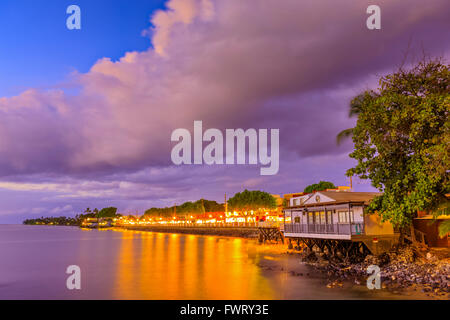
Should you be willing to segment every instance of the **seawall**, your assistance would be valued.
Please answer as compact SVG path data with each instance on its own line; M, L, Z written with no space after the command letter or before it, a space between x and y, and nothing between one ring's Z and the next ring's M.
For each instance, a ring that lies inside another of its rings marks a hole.
M208 227L187 227L165 226L122 226L118 228L129 230L153 232L172 233L202 235L227 236L231 237L252 238L258 238L258 229L250 227Z

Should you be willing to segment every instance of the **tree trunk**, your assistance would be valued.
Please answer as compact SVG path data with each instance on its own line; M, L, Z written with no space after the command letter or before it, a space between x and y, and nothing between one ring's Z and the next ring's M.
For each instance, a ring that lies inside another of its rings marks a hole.
M416 240L414 227L412 223L410 224L411 240L414 245L417 241Z
M400 233L398 241L396 248L396 251L398 251L401 245L402 246L404 243L405 233L403 228L400 228Z

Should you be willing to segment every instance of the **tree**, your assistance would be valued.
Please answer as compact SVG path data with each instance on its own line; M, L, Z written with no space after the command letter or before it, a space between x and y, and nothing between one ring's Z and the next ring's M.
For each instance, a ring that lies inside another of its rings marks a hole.
M209 200L203 199L203 205L206 213L207 212L224 212L224 204L221 204L215 201L211 201Z
M207 212L224 212L224 205L216 202L204 199L201 199L195 202L186 202L179 206L175 206L163 208L151 208L145 211L145 215L151 217L163 217L165 218L173 216L174 212L176 212L176 215L180 217L186 216L203 214Z
M110 217L114 217L116 216L117 208L113 207L107 207L109 208L105 208L101 209L99 213L98 212L98 217L101 218Z
M276 208L276 202L275 198L271 195L265 192L259 191L250 191L246 190L241 193L238 193L228 200L228 205L231 210L237 210L241 211L250 210L257 210L261 208L271 209Z
M373 186L385 193L375 198L368 207L368 213L379 212L384 221L388 220L397 226L408 227L418 211L426 211L433 212L446 201L445 194L449 192L449 186L450 126L448 115L450 107L450 78L448 65L439 60L421 61L409 70L401 68L396 72L381 78L378 89L367 91L355 98L359 107L357 125L352 131L355 150L349 155L358 161L357 165L346 172L348 176L357 175L363 179L370 179Z
M364 94L361 94L356 97L352 100L350 104L349 117L350 118L357 116L358 116L361 110L363 101L364 101ZM338 145L342 143L342 141L351 137L352 137L353 133L353 128L349 128L340 132L337 136L337 143Z
M304 193L311 193L315 191L322 191L328 189L334 189L337 187L331 182L325 181L321 181L317 184L313 184L308 186L304 189Z

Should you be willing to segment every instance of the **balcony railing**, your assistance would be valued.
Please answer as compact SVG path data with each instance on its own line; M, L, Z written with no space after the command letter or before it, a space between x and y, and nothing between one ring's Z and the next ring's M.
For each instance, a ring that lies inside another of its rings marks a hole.
M322 234L334 234L353 235L357 235L364 234L364 223L352 223L350 224L285 224L284 229L284 233L299 233Z

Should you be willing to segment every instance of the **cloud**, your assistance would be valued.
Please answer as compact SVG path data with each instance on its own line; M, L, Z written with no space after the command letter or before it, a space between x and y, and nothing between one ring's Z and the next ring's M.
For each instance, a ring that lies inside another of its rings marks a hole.
M290 163L317 157L337 157L349 151L350 143L341 148L335 145L336 133L354 123L346 117L348 101L361 90L374 85L377 75L391 71L399 65L409 44L413 53L423 46L430 55L446 55L449 43L441 40L448 36L450 7L447 0L430 1L424 9L422 1L377 1L382 10L382 30L370 31L365 27L366 11L369 1L331 0L315 1L279 0L253 1L229 0L172 0L167 2L167 8L152 15L152 47L142 52L129 52L117 62L103 57L86 74L74 74L71 86L77 86L79 94L73 95L63 88L49 91L30 89L15 97L0 99L0 176L4 182L0 186L9 190L46 190L58 197L137 198L162 198L170 200L185 192L199 190L206 184L203 178L217 179L231 186L239 185L242 178L251 186L266 185L252 168L221 167L213 168L172 168L170 160L170 133L177 128L192 128L194 120L202 120L205 127L226 128L280 128L281 166L290 167ZM220 184L210 190L220 190Z
M165 50L169 43L173 27L178 24L182 24L186 25L192 23L195 18L200 18L204 21L210 21L214 15L214 8L213 3L209 0L172 0L167 3L167 10L160 10L152 17L153 29L153 36L152 41L156 53L162 56L166 56Z
M155 32L152 40L154 47L144 52L131 52L115 63L107 58L100 59L89 72L74 77L81 90L79 96L70 96L61 90L41 91L31 89L16 97L0 99L0 174L48 172L72 173L94 171L131 170L151 165L170 165L170 132L179 127L191 127L194 120L201 119L212 127L259 126L258 118L268 127L278 126L287 133L280 145L296 149L301 156L338 151L331 137L339 126L336 119L344 122L347 99L321 98L324 90L354 87L369 74L393 66L398 60L410 37L426 42L429 51L448 49L438 38L443 36L443 25L448 26L449 7L445 1L433 1L425 11L406 2L382 2L384 31L374 32L367 30L362 22L365 17L365 2L342 1L338 6L332 1L313 2L307 1L265 1L264 6L256 2L173 0L167 3L167 10L157 12L152 16ZM321 137L321 131L330 128L326 147L296 138L295 134ZM284 109L273 102L271 108L265 103L290 96L298 96ZM267 121L273 114L278 121Z
M57 214L68 213L72 213L73 209L72 205L66 205L62 207L56 207L51 210L50 211L51 214Z

